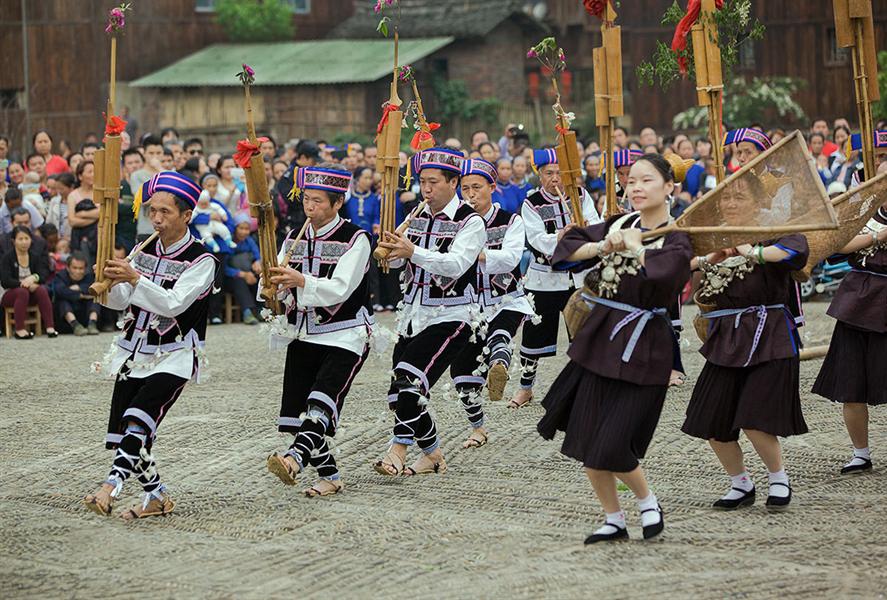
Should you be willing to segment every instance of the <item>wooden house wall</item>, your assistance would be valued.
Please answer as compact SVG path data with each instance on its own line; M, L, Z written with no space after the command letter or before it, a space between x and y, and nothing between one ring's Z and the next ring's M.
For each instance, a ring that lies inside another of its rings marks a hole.
M26 11L30 80L31 129L46 128L58 139L80 140L87 132L99 130L108 92L110 42L103 30L108 9L120 4L119 0L27 0ZM118 81L130 81L151 73L210 44L226 41L224 33L214 21L213 13L195 11L195 0L148 0L134 3L134 11L128 15L125 33L118 40ZM24 89L21 0L0 0L0 99ZM295 39L313 39L322 37L337 23L351 14L353 6L352 0L324 0L312 2L312 11L307 15L294 15ZM29 137L24 125L24 111L0 112L0 127L17 139L16 146L22 148L22 139Z
M852 83L852 67L849 61L843 65L828 64L828 30L834 27L831 2L799 2L792 0L752 1L754 14L766 27L764 39L754 43L755 66L748 68L735 67L734 74L748 76L790 76L802 79L808 84L797 94L796 99L810 117L822 116L831 120L844 115L852 122L857 119ZM670 45L674 28L660 25L661 16L673 0L633 0L623 3L617 21L622 27L623 70L626 101L626 116L622 121L635 132L648 123L662 131L670 131L672 115L695 104L695 89L690 81L679 81L666 91L640 84L634 67L651 57L657 41ZM580 4L571 0L549 0L556 36L567 52L569 69L576 71L577 83L591 78L591 48L600 45L599 21L585 14ZM875 1L873 5L877 48L887 51L887 3Z

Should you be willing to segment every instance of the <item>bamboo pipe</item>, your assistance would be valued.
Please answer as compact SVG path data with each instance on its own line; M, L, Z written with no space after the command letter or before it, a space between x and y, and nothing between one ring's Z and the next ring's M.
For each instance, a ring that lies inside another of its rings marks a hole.
M828 352L830 345L826 344L802 349L799 354L799 360L809 360L824 357Z
M405 232L412 220L420 214L427 204L426 200L422 200L419 204L401 224L396 228L395 233L401 234ZM390 249L379 246L377 246L373 253L373 258L380 262L386 261L391 251Z
M857 106L860 123L860 133L865 178L871 178L875 172L873 147L874 141L873 127L869 91L868 75L866 67L866 57L865 40L863 31L864 19L853 19L855 42L851 53L853 65L857 102Z
M108 279L104 279L103 281L95 281L89 288L89 292L93 297L97 297L105 293L110 288L112 281ZM134 248L127 256L125 260L130 263L144 248L158 237L159 232L155 230L148 238Z

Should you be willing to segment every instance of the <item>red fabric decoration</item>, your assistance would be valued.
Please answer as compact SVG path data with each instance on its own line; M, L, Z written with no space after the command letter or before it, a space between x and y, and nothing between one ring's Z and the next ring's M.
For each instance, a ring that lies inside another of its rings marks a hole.
M391 112L399 110L399 106L391 104L386 102L383 106L383 111L382 116L377 126L377 137L382 131L385 125L388 121L390 111Z
M698 19L701 9L701 0L688 0L687 11L685 15L677 25L675 31L671 47L672 51L677 53L686 49L687 45L687 37L692 27ZM687 76L687 66L685 57L679 55L678 59L679 69L682 75ZM721 9L725 0L715 0L716 9Z
M267 137L257 138L257 145L252 144L248 139L240 140L237 142L236 151L233 156L233 158L238 165L244 169L249 168L251 159L251 157L259 153L259 145L269 139Z
M127 122L115 115L113 115L106 121L105 134L107 136L114 136L119 135L126 129Z
M587 13L604 21L604 13L609 2L609 0L583 0L584 7Z
M441 127L440 123L430 122L428 124L429 132L427 132L420 130L415 133L410 143L410 145L413 149L418 151L420 147L420 143L429 140L434 142L434 138L429 131L435 131Z

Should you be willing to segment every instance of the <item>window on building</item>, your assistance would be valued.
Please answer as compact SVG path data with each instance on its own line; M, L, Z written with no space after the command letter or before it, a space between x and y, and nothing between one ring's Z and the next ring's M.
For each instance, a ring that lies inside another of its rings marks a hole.
M828 66L846 66L849 62L849 49L838 47L836 37L836 29L832 27L827 29L827 33L825 37L826 43L825 64Z
M311 0L282 0L290 6L294 14L310 14ZM199 12L214 12L217 0L196 0L195 10Z
M738 48L738 67L741 69L748 69L750 70L755 68L755 55L754 40L747 38L741 42Z

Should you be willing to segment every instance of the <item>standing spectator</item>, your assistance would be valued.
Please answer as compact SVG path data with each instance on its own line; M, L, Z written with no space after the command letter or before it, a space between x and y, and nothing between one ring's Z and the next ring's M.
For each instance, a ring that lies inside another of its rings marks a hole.
M88 272L86 255L80 252L75 252L68 257L66 269L57 274L52 286L59 314L70 327L75 336L98 335L99 331L97 323L98 319L99 307L89 293L89 287L94 281L94 275Z
M164 149L160 139L148 134L142 141L144 163L143 167L133 172L128 179L131 190L135 193L147 181L154 175L161 172ZM136 217L136 236L137 240L143 240L153 233L153 229L148 213L148 208L144 203Z
M838 147L835 143L829 140L831 134L827 120L822 118L816 118L811 125L811 134L817 134L821 135L824 141L822 149L822 154L826 157L831 156Z
M18 187L22 193L23 203L31 205L45 218L47 207L43 194L41 194L41 185L40 178L37 172L33 171L29 171L25 176L23 183Z
M93 201L94 171L94 162L86 160L78 168L78 177L81 185L69 194L67 199L68 209L68 220L71 230L71 246L73 250L79 250L87 254L90 258L90 266L94 263L94 259L97 248L97 224L100 210Z
M197 157L203 157L203 143L201 139L194 137L185 141L184 146L185 153L188 158Z
M605 192L606 186L605 178L601 174L600 155L593 154L586 157L584 164L586 174L585 179L585 188L593 198Z
M262 137L268 138L260 142L260 151L263 157L273 161L276 157L277 153L277 145L275 139L269 134L264 134Z
M62 156L52 155L52 139L46 130L38 130L34 135L32 139L33 151L44 159L45 165L45 175L54 175L68 171L69 167L66 160Z
M66 166L68 163L68 159L74 152L70 142L65 139L59 140L59 154L66 162Z
M629 133L626 127L618 126L613 129L612 140L615 145L620 149L624 149L628 147L629 139Z
M471 149L479 149L479 146L483 143L491 141L488 132L484 130L477 130L471 134Z
M251 325L257 324L258 320L256 316L256 301L258 276L261 272L262 266L258 245L250 235L250 220L247 214L241 213L234 217L235 224L233 239L235 246L230 254L224 256L225 289L234 295L235 300L242 312L242 320L244 324Z
M649 126L645 126L640 130L639 137L639 141L642 146L656 146L658 149L659 140L655 129Z
M75 152L68 157L69 173L76 173L77 167L84 161L83 155L78 152Z
M27 317L27 308L32 305L37 305L46 330L47 336L53 338L59 336L54 327L53 310L48 291L41 283L49 278L50 274L47 257L31 250L33 233L26 227L18 226L13 231L14 249L0 257L0 285L5 291L0 302L4 308L14 308L15 339L31 339L34 335L25 328L25 321Z
M16 186L20 185L23 181L25 173L25 170L22 164L17 162L10 162L7 171L7 176L11 185Z
M132 187L132 177L134 173L144 168L145 160L142 152L135 148L131 148L122 152L122 157L124 178L130 182L130 186Z
M94 161L94 157L96 152L99 148L98 143L92 142L85 142L81 147L80 153L81 153L85 161Z
M215 197L220 202L225 205L232 214L240 211L241 207L241 192L232 174L232 170L237 167L232 155L224 155L219 160L219 166L218 170L219 178L219 182Z
M161 144L164 145L169 142L174 141L179 139L179 132L175 128L171 127L167 127L162 130L160 136Z
M0 160L9 160L9 139L4 135L0 135Z

